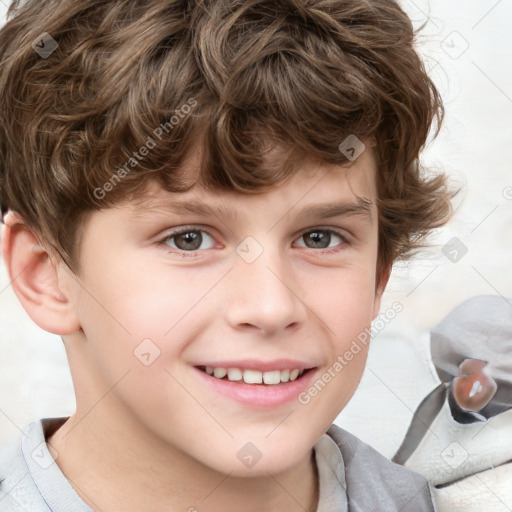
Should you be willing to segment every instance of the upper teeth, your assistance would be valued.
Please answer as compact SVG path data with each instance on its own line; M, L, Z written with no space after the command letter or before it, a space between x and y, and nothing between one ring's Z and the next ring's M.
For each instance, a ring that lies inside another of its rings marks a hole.
M256 370L251 370L247 369L214 367L206 366L205 370L207 374L212 375L217 378L222 379L227 376L228 380L233 381L243 381L249 384L278 384L281 382L295 381L300 375L304 374L304 369L294 369L278 370L263 372Z

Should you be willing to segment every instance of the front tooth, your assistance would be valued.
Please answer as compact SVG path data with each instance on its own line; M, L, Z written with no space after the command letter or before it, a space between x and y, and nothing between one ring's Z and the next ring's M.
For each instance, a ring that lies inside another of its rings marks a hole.
M263 379L262 375L263 375L261 371L251 370L245 370L243 373L243 379L246 383L251 384L261 384Z
M281 377L280 375L281 381L282 382L288 382L290 379L290 370L286 369L281 372Z
M214 370L213 375L217 378L221 379L227 375L227 372L225 368L217 367L218 368L214 368Z
M290 377L289 375L290 381L293 381L297 379L299 373L299 369L294 369L290 371Z
M229 368L227 371L228 379L231 381L238 381L242 380L242 372L240 369L236 368Z
M279 384L281 380L281 371L277 370L276 371L272 371L264 372L263 375L263 382L266 384Z

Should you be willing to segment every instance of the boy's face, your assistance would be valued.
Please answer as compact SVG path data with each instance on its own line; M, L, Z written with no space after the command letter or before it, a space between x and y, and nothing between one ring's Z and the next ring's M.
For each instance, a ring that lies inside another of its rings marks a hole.
M250 196L229 192L210 192L196 188L184 193L169 193L153 183L144 208L128 204L92 213L85 225L81 246L79 279L60 268L59 280L71 301L83 329L65 337L76 390L78 415L85 415L81 427L104 421L119 423L119 436L136 432L139 442L149 441L154 446L175 448L214 469L234 475L256 476L283 471L304 459L315 441L323 434L354 393L365 366L367 347L362 344L349 362L344 355L377 313L383 286L376 287L378 234L374 159L368 149L350 168L307 163L291 180L268 192ZM205 366L260 370L310 369L292 383L252 384L217 379L203 371ZM208 208L228 208L231 214L198 212ZM174 230L186 226L185 233L171 238ZM317 393L307 391L319 380Z

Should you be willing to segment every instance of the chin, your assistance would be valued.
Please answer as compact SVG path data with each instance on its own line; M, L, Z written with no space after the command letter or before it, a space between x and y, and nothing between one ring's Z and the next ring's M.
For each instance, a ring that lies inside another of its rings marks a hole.
M275 475L286 472L301 463L308 454L309 447L304 439L300 440L295 436L288 434L288 442L281 437L274 440L264 439L263 435L260 440L240 442L234 442L221 453L216 453L214 457L210 457L207 465L219 472L229 474L233 477L248 478L268 477L269 473ZM211 451L210 455L214 455Z

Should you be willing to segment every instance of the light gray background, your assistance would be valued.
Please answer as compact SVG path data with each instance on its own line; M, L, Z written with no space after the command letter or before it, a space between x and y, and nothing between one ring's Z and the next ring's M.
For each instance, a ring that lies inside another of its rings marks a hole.
M430 250L408 264L395 267L381 311L385 311L397 300L405 308L373 341L367 368L360 387L352 401L337 419L337 423L351 431L390 457L402 439L417 403L437 383L427 361L428 345L428 330L463 300L477 294L498 294L512 297L512 174L510 167L512 160L512 37L510 28L512 20L512 0L410 0L401 2L416 24L428 22L419 40L419 48L445 100L447 115L441 134L425 151L425 162L432 167L445 170L463 190L457 205L457 213L449 225L435 233ZM11 436L33 419L72 414L74 407L71 382L61 339L36 328L18 304L2 265L0 269L0 441ZM453 263L442 252L443 246L455 236L469 251L460 261ZM0 0L0 11L6 12L6 3Z

